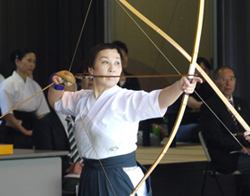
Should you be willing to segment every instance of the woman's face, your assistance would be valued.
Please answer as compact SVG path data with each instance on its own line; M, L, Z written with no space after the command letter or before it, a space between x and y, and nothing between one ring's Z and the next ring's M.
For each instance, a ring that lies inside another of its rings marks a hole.
M89 72L92 76L93 75L99 76L97 75L106 76L111 76L109 77L102 77L94 78L94 86L97 87L110 88L117 84L120 78L118 77L111 77L114 76L120 76L122 70L121 59L120 55L116 49L104 49L106 50L101 50L96 56L93 68L89 68Z
M16 60L17 69L28 76L32 75L34 68L35 70L36 62L36 57L34 53L27 53L21 60L17 59Z

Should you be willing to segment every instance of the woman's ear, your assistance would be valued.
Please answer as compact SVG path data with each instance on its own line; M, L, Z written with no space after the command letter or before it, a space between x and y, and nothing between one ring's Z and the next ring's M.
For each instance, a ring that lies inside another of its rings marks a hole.
M93 75L93 68L90 68L89 66L88 71L90 75Z
M15 62L16 66L19 66L20 64L20 60L17 58L15 58Z

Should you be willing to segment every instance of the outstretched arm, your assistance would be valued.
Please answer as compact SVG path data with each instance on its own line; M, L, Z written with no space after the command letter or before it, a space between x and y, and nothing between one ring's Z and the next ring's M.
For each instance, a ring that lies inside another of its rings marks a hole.
M173 104L180 95L184 92L187 94L189 94L193 93L194 90L197 82L198 82L202 83L202 79L198 77L194 77L191 82L185 77L183 77L172 85L165 88L161 90L158 100L160 109L163 109Z

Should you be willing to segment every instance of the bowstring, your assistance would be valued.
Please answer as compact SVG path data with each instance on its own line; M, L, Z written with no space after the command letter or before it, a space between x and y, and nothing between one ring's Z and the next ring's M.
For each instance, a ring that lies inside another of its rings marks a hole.
M106 178L112 190L112 191L114 194L116 196L116 194L111 182L103 165L100 159L98 158L98 161L100 164ZM86 128L84 122L83 125L85 130L86 136L87 134L88 140L89 140L92 147L93 148L96 155L98 157L100 157L96 150L92 141L93 140L91 140ZM92 121L94 118L94 117L90 120L91 123ZM83 119L81 116L81 120L83 121Z
M250 157L250 152L248 151L247 150L241 143L238 139L230 130L225 124L212 109L199 94L195 91L194 91L195 93L204 104L216 118L228 132L236 141L244 150Z
M84 21L80 32L76 46L71 62L69 69L70 72L74 61L77 50L82 36L83 30L85 26L89 12L92 2L92 0L91 0L87 10L87 13L86 13ZM16 106L1 116L0 115L0 119L1 119L8 114L14 110L28 101L37 95L44 91L48 88L52 86L55 83L52 83L48 85L44 88L27 99L20 103Z
M84 21L79 35L75 50L70 64L69 71L70 72L73 65L74 60L76 55L76 53L78 49L79 45L83 32L85 26L89 13L92 3L92 0L91 0L88 7Z
M148 39L152 44L165 59L180 76L181 74L180 72L173 64L160 49L155 43L149 36L145 31L136 21L128 12L121 3L117 0L116 1L118 4L124 11L129 17L136 25Z
M136 21L128 12L121 3L117 0L116 1L119 5L129 17L142 32L148 39L152 44L165 59L179 75L181 75L180 71L177 68L166 56L157 45L149 36L143 29ZM247 151L247 150L236 137L230 130L220 119L211 108L205 101L206 100L202 99L200 95L195 91L194 91L195 93L208 108L212 113L226 129L229 133L237 142L244 150L250 157L250 152Z

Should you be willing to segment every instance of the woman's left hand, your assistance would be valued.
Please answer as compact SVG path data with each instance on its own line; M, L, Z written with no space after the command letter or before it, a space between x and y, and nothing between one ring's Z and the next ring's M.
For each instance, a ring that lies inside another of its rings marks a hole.
M191 79L185 78L187 77L182 77L180 81L180 89L186 93L184 94L191 94L193 93L196 86L197 81L198 82L203 83L203 80L199 77L194 77Z
M250 143L250 131L246 131L245 133L244 131L244 135L245 139L249 141Z

